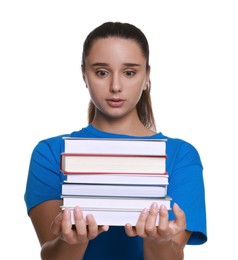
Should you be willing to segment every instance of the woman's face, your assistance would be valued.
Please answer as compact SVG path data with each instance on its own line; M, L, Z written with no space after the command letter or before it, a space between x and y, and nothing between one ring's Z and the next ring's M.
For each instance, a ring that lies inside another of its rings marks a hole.
M146 60L139 45L134 40L112 37L108 38L96 40L93 44L88 55L85 59L85 70L83 76L93 102L96 108L96 116L101 116L113 119L121 118L125 117L138 116L136 110L136 106L141 96L143 90L145 90L149 82L149 70L146 70Z

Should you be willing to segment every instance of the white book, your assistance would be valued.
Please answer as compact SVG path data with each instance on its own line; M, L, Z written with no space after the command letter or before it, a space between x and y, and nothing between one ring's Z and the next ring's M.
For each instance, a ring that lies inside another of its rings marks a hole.
M88 214L89 214L93 215L96 221L97 225L121 226L125 226L128 222L129 223L133 226L135 226L138 220L141 213L141 211L132 211L126 210L122 211L116 210L107 210L87 209L83 209L83 215L85 219ZM73 226L75 223L73 209L71 211L71 219ZM158 225L159 221L159 213L157 216L156 225Z
M167 194L167 185L122 185L116 184L112 185L108 184L79 184L81 183L75 184L63 183L62 186L62 195L70 195L93 196L108 196L131 197L154 197L152 198L165 197Z
M166 173L162 174L155 174L151 175L147 174L67 174L66 177L66 181L64 182L73 183L91 183L97 184L95 183L102 184L130 184L159 185L166 185L169 183L168 179L168 175L169 174Z
M171 207L171 199L170 197L162 198L128 198L112 197L108 197L76 196L62 196L63 200L63 207L68 207L73 208L77 206L84 208L112 209L133 210L144 210L142 209L147 208L149 209L153 202L156 202L159 208L162 204L163 205L169 210Z
M166 139L130 139L98 138L74 138L64 137L65 151L67 153L83 153L94 154L92 153L101 154L127 154L148 155L166 155Z

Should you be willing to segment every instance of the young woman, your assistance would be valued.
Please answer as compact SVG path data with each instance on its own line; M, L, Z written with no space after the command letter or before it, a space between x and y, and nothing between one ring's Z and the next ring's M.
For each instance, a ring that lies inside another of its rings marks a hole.
M183 259L184 255L183 251L186 244L201 244L206 242L206 218L202 164L198 153L192 145L180 139L174 139L155 132L155 124L151 106L150 87L149 47L145 35L136 27L127 23L109 22L103 24L92 31L85 40L82 58L82 75L91 97L89 108L89 125L79 131L47 139L39 142L33 151L30 164L25 196L28 213L31 219L41 245L41 259L59 260L64 259L120 260L133 259L164 260ZM153 203L150 208L142 211L136 226L132 227L129 223L122 227L98 226L93 216L89 214L84 220L80 207L74 208L75 226L72 230L70 214L68 210L61 211L61 183L65 179L59 168L60 154L64 150L62 136L80 137L115 138L167 138L167 151L168 157L166 166L169 173L169 183L168 193L173 199L173 210L169 213L164 206L159 207ZM154 225L157 213L160 217L158 226Z

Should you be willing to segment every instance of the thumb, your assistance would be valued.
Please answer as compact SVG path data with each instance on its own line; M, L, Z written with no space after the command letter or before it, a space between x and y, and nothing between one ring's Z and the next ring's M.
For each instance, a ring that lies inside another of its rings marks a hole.
M52 233L57 236L59 235L61 231L61 227L62 219L63 219L62 212L58 214L53 222L52 221L51 227L51 229L50 227Z
M184 212L179 206L177 203L174 203L173 208L173 212L176 218L175 222L181 229L185 229L186 227L186 217Z

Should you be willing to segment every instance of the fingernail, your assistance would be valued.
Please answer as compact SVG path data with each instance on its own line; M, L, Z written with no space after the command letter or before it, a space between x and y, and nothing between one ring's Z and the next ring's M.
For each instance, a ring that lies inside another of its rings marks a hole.
M103 229L106 233L109 229L109 226L104 226Z
M76 215L77 213L77 216L80 212L80 207L76 206L74 209Z
M86 215L86 223L88 224L93 222L94 220L93 216L91 214L87 214L89 215Z
M130 229L132 227L131 224L128 223L124 226L128 229Z
M148 215L149 210L146 208L144 208L141 213L142 214L146 216L147 215Z
M69 209L67 208L64 209L64 214L67 215L69 214Z
M176 203L174 203L173 207L180 210L180 208L178 204Z
M162 204L160 207L160 209L162 212L166 212L166 209L165 205Z
M158 211L158 204L154 202L151 206L150 211L153 213L157 213Z
M158 207L157 203L155 201L152 205L152 206L153 209L157 209Z

